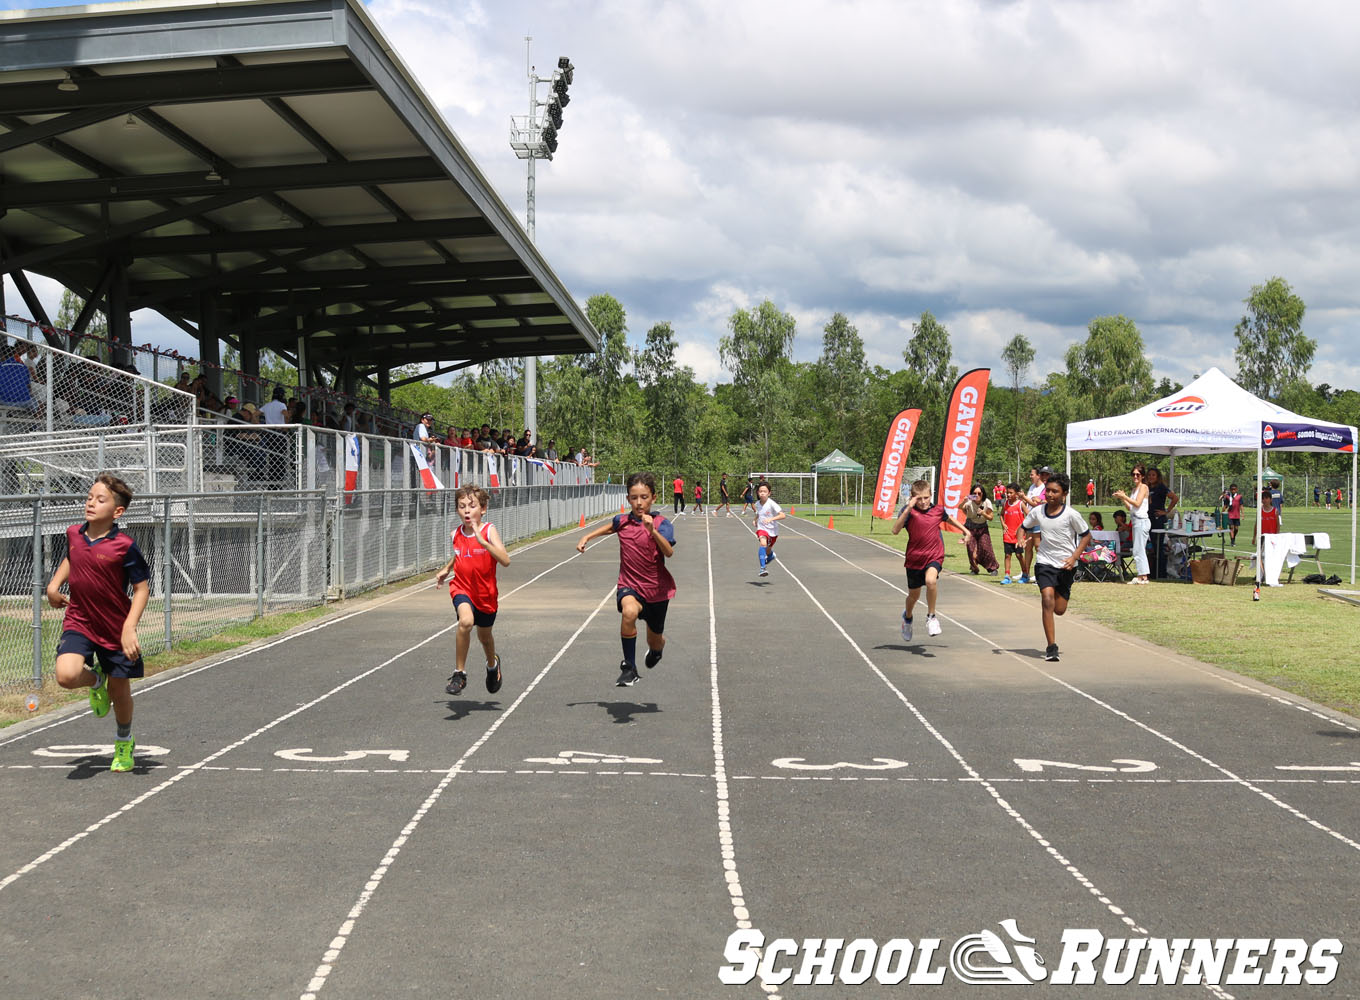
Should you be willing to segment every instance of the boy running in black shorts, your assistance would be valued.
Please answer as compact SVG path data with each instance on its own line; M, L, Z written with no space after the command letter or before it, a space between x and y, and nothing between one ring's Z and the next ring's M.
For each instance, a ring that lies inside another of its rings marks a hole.
M1063 473L1052 473L1045 483L1045 503L1032 508L1026 516L1019 533L1019 540L1022 545L1028 536L1039 536L1035 559L1035 580L1040 589L1042 598L1042 619L1046 642L1045 660L1058 662L1059 652L1055 632L1055 616L1062 616L1067 609L1079 557L1091 541L1090 529L1080 514L1068 505L1069 477Z
M485 655L486 664L485 685L489 694L498 692L502 684L501 658L497 654L492 630L498 611L497 565L509 567L510 557L494 524L483 521L489 505L490 495L481 486L469 485L458 489L454 496L460 523L451 534L453 556L435 578L439 586L453 574L448 587L458 621L455 645L455 669L445 689L446 693L456 695L463 691L467 682L465 667L474 626Z
M149 568L135 541L115 524L131 503L132 492L124 481L106 473L97 478L86 496L84 523L67 528L68 553L47 585L46 595L52 608L66 608L55 666L57 684L66 689L90 687L89 704L94 715L101 718L114 708L116 735L111 771L124 773L134 768L135 741L130 730L134 709L129 680L145 676L137 632L138 623L149 598ZM59 590L69 582L69 597Z

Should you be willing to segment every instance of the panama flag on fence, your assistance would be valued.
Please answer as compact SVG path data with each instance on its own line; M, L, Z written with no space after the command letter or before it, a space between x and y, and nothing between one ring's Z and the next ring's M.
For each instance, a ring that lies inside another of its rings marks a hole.
M424 487L429 491L444 489L443 485L430 468L427 461L423 444L413 442L410 446Z
M344 490L348 494L353 492L357 487L358 474L360 459L360 441L358 435L352 434L346 438L345 469ZM352 496L346 496L346 504L353 502Z
M902 485L901 478L919 420L921 411L917 409L908 409L899 413L891 423L883 450L874 498L872 516L882 519L891 519L894 515L894 504Z
M499 471L499 464L498 457L494 455L487 455L487 468L489 477L489 481L492 488L499 488L500 484Z
M554 464L546 460L534 458L529 458L527 461L543 468L548 472L550 479L550 485L555 485L556 468Z
M961 505L971 487L974 463L981 426L990 369L980 368L964 373L956 383L946 411L938 480L940 487L938 501L952 517L958 518ZM957 531L946 523L943 530Z

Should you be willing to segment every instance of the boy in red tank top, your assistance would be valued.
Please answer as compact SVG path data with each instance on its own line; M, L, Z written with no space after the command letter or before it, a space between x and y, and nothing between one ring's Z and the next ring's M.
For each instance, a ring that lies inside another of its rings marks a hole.
M457 489L455 498L460 524L451 534L454 554L435 580L440 585L451 575L449 590L458 620L456 638L456 667L445 689L448 694L456 695L462 692L467 682L465 667L472 631L475 626L486 657L485 683L488 693L496 693L502 685L501 660L496 652L492 630L498 609L497 564L509 567L510 557L494 524L482 521L489 506L489 495L481 486L470 485Z

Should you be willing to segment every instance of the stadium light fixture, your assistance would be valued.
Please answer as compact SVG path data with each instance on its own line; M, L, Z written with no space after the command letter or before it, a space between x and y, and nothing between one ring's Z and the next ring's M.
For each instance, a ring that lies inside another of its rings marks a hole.
M535 178L535 162L539 159L552 160L558 149L559 137L564 121L563 111L570 101L569 90L574 78L574 67L567 56L559 57L557 66L549 77L539 77L530 61L529 52L532 36L526 36L526 64L528 72L530 96L528 116L511 116L510 145L520 159L527 160L526 229L530 241L534 243L536 237ZM524 360L525 381L524 400L525 427L537 434L538 430L536 407L536 359L531 355ZM546 100L538 100L539 84L548 84Z

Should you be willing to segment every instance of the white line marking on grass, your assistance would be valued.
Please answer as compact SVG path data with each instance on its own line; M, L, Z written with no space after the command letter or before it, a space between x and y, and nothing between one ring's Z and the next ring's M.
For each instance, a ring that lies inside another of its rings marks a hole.
M596 607L560 649L516 698L450 768L443 772L444 776L407 822L365 884L363 889L330 943L299 1000L314 1000L324 986L355 926L389 870L425 815L433 808L445 790L462 770L463 764L477 752L511 715L572 645L616 592L612 586ZM542 773L555 774L559 772L548 771Z
M941 614L945 619L994 649L1010 657L1023 666L1124 720L1223 775L1230 780L1311 826L1355 850L1360 850L1360 843L1314 819L1297 808L1261 788L1255 783L1236 774L1226 767L1195 751L1183 743L1031 662L983 635L954 618ZM854 567L858 565L818 541L807 536L803 536ZM906 593L895 584L889 585L900 593ZM862 572L881 580L883 579L861 568Z
M731 817L729 781L725 765L725 754L722 725L722 713L718 680L718 650L710 523L705 519L705 541L708 596L710 677L715 790L717 809L718 838L727 891L730 898L734 920L738 929L749 929L753 927L736 863ZM762 977L761 988L772 1000L779 1000L777 986L764 982ZM752 949L759 957L764 949Z

